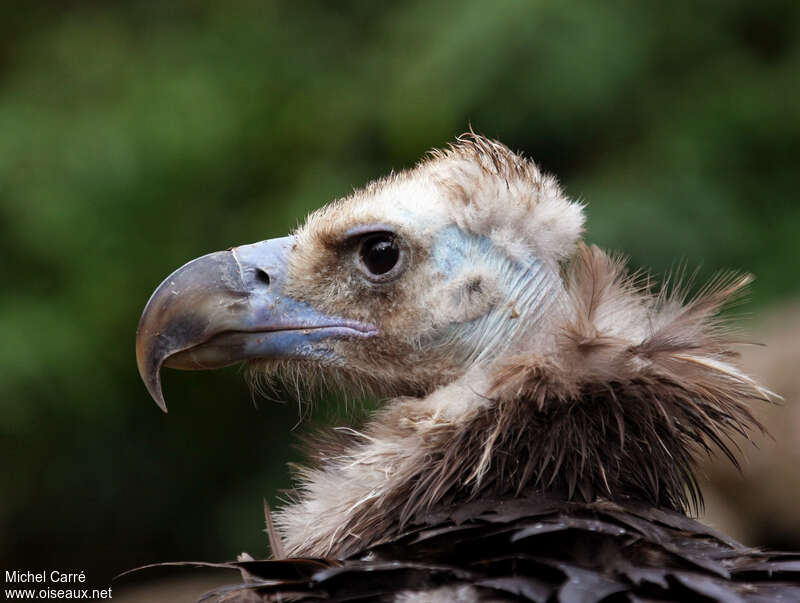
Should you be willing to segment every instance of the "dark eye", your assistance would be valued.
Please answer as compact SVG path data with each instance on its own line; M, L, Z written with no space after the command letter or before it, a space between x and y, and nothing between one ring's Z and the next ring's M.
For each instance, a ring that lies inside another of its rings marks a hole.
M382 234L367 238L361 246L361 258L364 265L373 275L382 275L390 271L397 263L399 259L399 248L394 237L390 235Z
M364 238L360 246L359 253L360 262L365 273L371 280L380 281L389 280L398 274L402 257L402 249L396 237L390 233L377 233Z

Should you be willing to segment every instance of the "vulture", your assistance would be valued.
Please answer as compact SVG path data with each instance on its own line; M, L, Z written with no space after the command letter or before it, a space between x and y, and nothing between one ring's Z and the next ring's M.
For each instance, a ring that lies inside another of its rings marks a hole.
M735 336L718 312L749 283L749 276L724 273L691 297L682 285L652 286L646 274L628 272L622 259L583 242L584 205L568 198L554 178L501 143L469 131L445 149L432 151L412 169L393 173L314 212L294 234L205 255L174 271L152 294L138 326L136 348L138 368L151 397L166 411L160 377L161 367L200 371L244 362L254 383L275 379L306 387L327 386L367 393L384 401L364 425L335 428L310 440L308 464L296 470L296 485L282 508L266 516L273 557L258 561L248 555L216 566L240 570L243 580L208 595L223 601L388 601L400 603L498 601L800 601L800 555L746 547L691 518L702 503L694 466L696 456L718 451L737 463L735 438L761 428L748 406L775 396L736 365Z

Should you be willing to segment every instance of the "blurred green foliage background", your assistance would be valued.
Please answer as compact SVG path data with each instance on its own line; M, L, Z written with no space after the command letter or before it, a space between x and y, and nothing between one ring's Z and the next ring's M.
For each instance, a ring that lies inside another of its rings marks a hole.
M797 199L800 146L800 4L795 0L713 0L695 3L418 1L414 2L54 2L4 3L0 11L0 463L0 567L12 568L78 567L96 578L148 562L175 559L227 560L243 549L260 556L267 551L260 500L289 485L286 461L300 457L292 448L297 406L252 400L239 372L164 375L170 415L161 415L138 381L132 339L147 296L170 270L203 253L287 233L309 211L383 173L413 164L427 148L445 144L470 126L523 151L560 177L570 195L588 202L589 240L630 254L633 264L664 272L681 260L704 275L725 267L757 274L750 309L756 311L800 291L800 206Z

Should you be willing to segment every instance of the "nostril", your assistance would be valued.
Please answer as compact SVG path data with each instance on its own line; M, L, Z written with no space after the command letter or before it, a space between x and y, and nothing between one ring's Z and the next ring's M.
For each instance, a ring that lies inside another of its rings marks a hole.
M270 284L270 278L268 273L262 269L255 269L255 277L257 281L267 286Z

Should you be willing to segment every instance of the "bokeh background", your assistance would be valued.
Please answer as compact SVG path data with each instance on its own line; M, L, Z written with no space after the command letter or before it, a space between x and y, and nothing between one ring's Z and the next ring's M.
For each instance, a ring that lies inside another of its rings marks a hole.
M253 399L238 371L164 375L170 415L161 415L138 380L133 350L135 325L151 291L174 268L202 253L284 234L313 209L390 170L410 166L427 150L472 127L528 154L560 178L571 196L588 202L588 240L629 254L632 264L663 273L682 262L703 278L728 267L757 274L750 299L738 312L752 315L745 328L770 346L747 351L746 361L786 398L783 409L758 409L774 426L775 440L763 439L757 452L746 446L745 480L718 463L707 464L709 519L752 544L800 547L800 416L797 411L800 271L800 4L794 0L713 0L695 3L418 1L414 2L103 2L54 0L0 6L0 562L0 569L77 568L99 587L117 572L145 563L175 559L226 560L243 550L264 556L262 497L274 503L289 481L286 462L300 457L291 445L296 435L324 422L347 420L330 404L302 422L297 405Z

